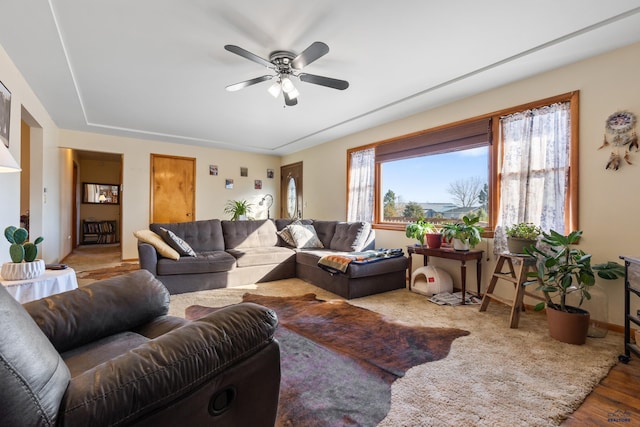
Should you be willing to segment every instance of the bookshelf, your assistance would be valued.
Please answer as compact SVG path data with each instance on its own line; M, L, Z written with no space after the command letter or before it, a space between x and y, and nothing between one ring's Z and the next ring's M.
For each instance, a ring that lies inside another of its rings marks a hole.
M86 220L82 220L82 235L81 244L106 244L119 242L118 237L117 221L113 220L94 221Z

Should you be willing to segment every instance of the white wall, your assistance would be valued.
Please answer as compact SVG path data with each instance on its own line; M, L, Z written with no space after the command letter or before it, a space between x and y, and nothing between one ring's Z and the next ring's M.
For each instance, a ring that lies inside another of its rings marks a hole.
M632 155L635 160L633 165L625 165L617 171L604 170L610 152L598 149L602 143L605 119L617 110L630 110L640 117L640 43L624 48L431 110L284 157L282 163L303 162L305 199L310 201L304 216L315 218L346 218L346 149L355 147L511 107L575 90L580 90L580 146L579 225L585 233L581 248L592 254L595 263L618 259L619 255L640 256L640 228L635 225L635 215L640 214L640 199L635 185L640 182L640 152ZM603 286L608 297L610 322L623 325L623 280L611 281L598 280L598 286ZM398 231L377 230L377 247L402 247L415 243ZM489 255L483 266L483 287L487 286L495 264L490 240L480 245ZM459 268L457 263L439 260L441 265L454 275L454 280L459 280ZM467 269L467 283L474 283L475 270L471 267ZM421 259L415 258L413 266L421 266ZM321 165L331 165L331 174ZM640 306L634 303L634 310Z
M123 259L137 259L137 244L132 232L137 230L147 228L150 220L150 154L174 155L196 158L196 219L229 218L224 212L224 206L228 200L245 199L254 204L253 217L266 219L267 213L265 208L258 206L259 200L267 193L274 195L274 204L271 209L271 213L278 212L279 177L280 157L263 155L162 142L66 130L60 130L59 144L70 149L97 151L123 154L122 225L122 245ZM217 165L220 173L216 176L209 175L209 165ZM234 179L234 189L225 189L225 178ZM262 180L262 190L254 190L254 182L257 178ZM248 167L248 177L240 177L240 167ZM275 177L269 180L266 175L267 169L274 169Z
M62 212L60 211L61 161L60 153L57 147L57 128L44 108L2 47L0 45L0 79L11 93L10 144L9 150L17 161L21 162L20 146L21 138L21 117L31 126L30 169L31 173L30 180L30 234L35 237L42 235L45 239L40 248L42 257L48 262L59 260L65 243L61 237L65 229L61 225ZM20 174L16 173L0 174L0 226L1 230L10 225L19 226L20 204ZM0 262L10 261L8 251L9 244L3 236L0 240Z

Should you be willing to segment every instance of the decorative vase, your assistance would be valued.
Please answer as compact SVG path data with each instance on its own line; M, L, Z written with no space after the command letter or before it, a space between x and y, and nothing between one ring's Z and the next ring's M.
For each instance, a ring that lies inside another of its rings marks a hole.
M508 249L510 253L515 254L525 254L524 248L528 248L533 245L537 244L537 240L524 239L520 238L512 237L507 238Z
M428 233L426 234L426 238L427 246L430 248L440 248L442 243L442 234L440 233Z
M24 262L18 263L8 262L3 264L0 271L0 274L4 280L12 281L13 280L26 280L35 278L43 274L45 270L45 261L41 259L30 262Z
M566 306L573 312L566 312L547 307L546 312L549 331L549 335L553 338L559 341L570 344L581 345L585 344L590 322L590 314L585 310L576 307Z
M469 243L468 240L463 240L454 238L453 241L453 246L454 250L459 251L469 251L470 249Z

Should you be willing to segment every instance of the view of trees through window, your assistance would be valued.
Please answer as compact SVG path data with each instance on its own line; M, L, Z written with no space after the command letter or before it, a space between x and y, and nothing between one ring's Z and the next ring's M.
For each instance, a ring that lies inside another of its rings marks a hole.
M485 226L488 219L488 169L489 147L485 147L471 149L386 162L381 163L381 191L382 199L381 214L382 222L391 223L401 223L413 221L422 217L434 223L443 223L460 219L465 215L480 216Z

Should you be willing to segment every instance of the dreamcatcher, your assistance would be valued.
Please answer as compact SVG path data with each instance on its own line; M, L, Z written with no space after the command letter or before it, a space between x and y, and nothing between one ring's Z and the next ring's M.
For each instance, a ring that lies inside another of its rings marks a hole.
M635 152L639 149L637 133L635 129L636 121L636 117L633 113L625 111L620 111L614 113L607 118L606 123L603 144L599 149L609 146L613 146L606 168L609 169L618 170L623 160L628 164L632 164L630 160L630 152L635 146ZM623 154L620 150L624 150Z

